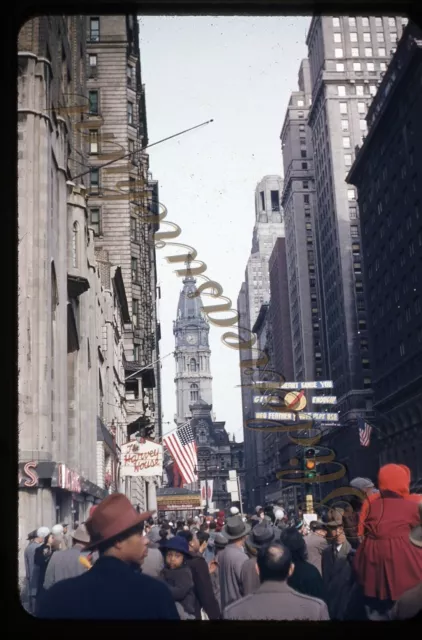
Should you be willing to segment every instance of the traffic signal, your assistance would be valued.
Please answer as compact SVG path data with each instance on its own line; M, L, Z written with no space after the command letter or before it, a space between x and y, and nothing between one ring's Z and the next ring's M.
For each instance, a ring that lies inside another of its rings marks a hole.
M316 450L313 448L309 448L304 451L304 455L305 477L308 478L313 478L317 476L316 467L317 466L316 459Z

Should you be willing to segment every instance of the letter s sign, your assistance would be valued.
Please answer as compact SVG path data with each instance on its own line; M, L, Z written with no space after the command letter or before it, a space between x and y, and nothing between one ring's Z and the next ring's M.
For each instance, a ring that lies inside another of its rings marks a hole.
M38 482L38 476L36 472L35 473L35 468L38 464L35 462L27 462L24 467L24 471L25 475L27 475L29 479L25 481L24 486L27 487L32 487L37 486Z

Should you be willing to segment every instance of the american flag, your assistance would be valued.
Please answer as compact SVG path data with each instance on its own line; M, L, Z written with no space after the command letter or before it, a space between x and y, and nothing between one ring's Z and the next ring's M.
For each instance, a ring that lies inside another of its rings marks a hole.
M362 418L359 421L359 433L360 445L366 447L370 445L371 434L373 427Z
M163 441L177 465L185 484L190 484L197 481L197 465L198 467L196 445L193 432L189 422L168 435L163 437Z

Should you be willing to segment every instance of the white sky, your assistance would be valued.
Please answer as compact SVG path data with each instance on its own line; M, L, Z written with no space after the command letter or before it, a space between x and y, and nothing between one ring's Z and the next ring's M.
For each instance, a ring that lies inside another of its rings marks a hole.
M300 62L307 54L305 36L311 18L297 17L196 17L140 17L140 38L143 81L146 87L147 118L150 143L211 119L215 122L150 149L150 167L154 178L159 180L160 200L168 209L167 220L177 223L183 231L176 241L193 246L208 267L205 275L219 282L235 308L251 246L254 217L254 190L260 179L267 174L283 174L279 137L291 91L297 90L297 78ZM228 432L243 441L242 416L238 352L227 347L220 340L227 329L211 326L210 339L213 382L213 409L218 420L225 420ZM162 295L160 309L162 336L160 348L162 357L175 349L172 323L176 316L178 297L183 282L173 271L180 266L168 264L164 259L171 247L157 250L158 274ZM176 406L173 357L169 356L162 361L162 394L164 418L164 432L172 428ZM173 248L172 253L181 253L180 249ZM210 299L203 298L204 303L210 304Z

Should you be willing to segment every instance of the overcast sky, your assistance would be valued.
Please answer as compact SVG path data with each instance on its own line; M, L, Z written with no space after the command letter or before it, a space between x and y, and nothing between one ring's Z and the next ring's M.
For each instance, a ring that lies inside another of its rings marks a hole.
M142 73L146 89L147 120L150 143L211 119L215 122L150 149L150 166L154 179L159 180L160 200L168 209L168 219L178 224L183 230L177 241L193 246L207 266L206 276L219 282L235 308L251 246L254 217L254 190L261 177L270 174L283 174L279 137L291 91L297 90L297 78L300 62L307 54L304 38L311 19L302 17L211 17L140 17L140 34ZM213 382L213 409L218 420L225 420L228 432L243 441L242 417L238 352L223 345L220 338L227 329L211 326L210 339ZM163 357L174 350L173 323L182 281L173 271L178 267L164 260L171 248L157 250L158 274L162 295L160 305L162 336L160 348ZM172 428L176 406L174 378L175 368L173 356L162 360L162 394L164 418L164 432Z

